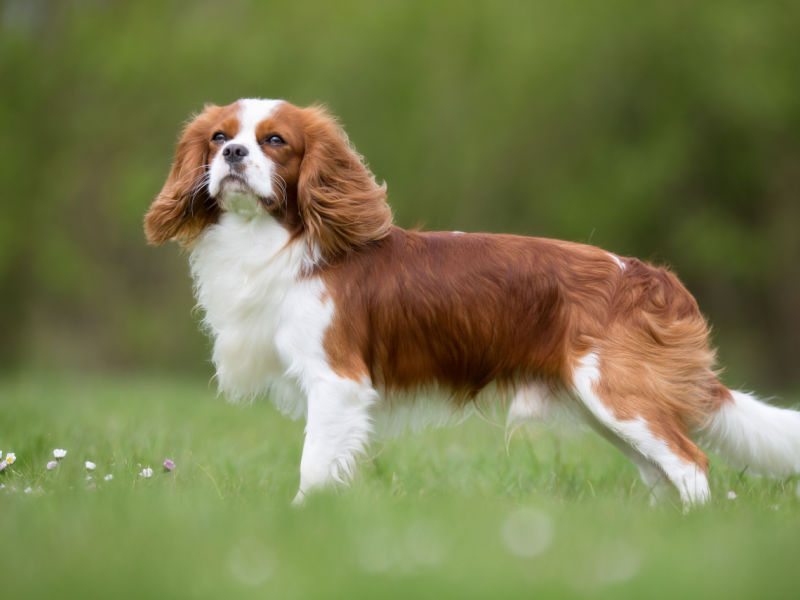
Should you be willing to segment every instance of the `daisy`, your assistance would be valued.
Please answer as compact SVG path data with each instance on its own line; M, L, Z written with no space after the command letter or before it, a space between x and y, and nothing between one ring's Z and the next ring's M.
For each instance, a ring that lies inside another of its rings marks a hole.
M96 468L96 464L90 461L85 461L85 468L90 471L95 469Z
M12 464L16 461L16 455L12 452L7 452L4 459L0 460L0 473L8 466ZM2 457L2 452L0 452L0 457Z
M153 469L149 467L146 467L141 471L139 475L145 478L149 478L152 477L153 473Z
M54 460L55 461L49 461L46 466L47 470L51 470L55 469L58 465L58 462Z
M53 456L57 459L61 459L65 457L67 453L67 451L63 449L54 449L53 452Z

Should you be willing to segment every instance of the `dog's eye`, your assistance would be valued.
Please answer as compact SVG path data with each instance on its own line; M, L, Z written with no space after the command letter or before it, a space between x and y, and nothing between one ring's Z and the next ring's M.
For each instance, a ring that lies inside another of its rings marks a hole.
M221 132L216 132L212 137L212 141L216 143L222 143L228 140L229 139L227 135L225 133Z
M278 134L272 134L267 136L262 140L261 145L277 146L281 146L287 144Z

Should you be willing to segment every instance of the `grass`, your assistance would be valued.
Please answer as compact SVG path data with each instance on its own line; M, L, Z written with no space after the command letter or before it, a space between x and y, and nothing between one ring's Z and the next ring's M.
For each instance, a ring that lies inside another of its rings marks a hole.
M800 505L795 482L750 478L713 461L711 505L684 516L676 504L651 509L634 468L611 447L592 434L557 435L545 429L515 435L506 451L503 430L474 417L458 427L412 434L374 446L351 489L314 495L303 509L292 509L302 437L302 424L282 418L267 401L244 407L225 405L204 382L151 377L85 378L26 373L0 379L0 450L16 452L17 460L0 478L0 598L368 598L695 597L712 598L795 597L800 579ZM56 447L68 449L68 456L51 472L44 468ZM162 472L161 463L168 456L178 465L173 473ZM89 482L83 460L98 464ZM156 472L149 480L138 475L148 465Z

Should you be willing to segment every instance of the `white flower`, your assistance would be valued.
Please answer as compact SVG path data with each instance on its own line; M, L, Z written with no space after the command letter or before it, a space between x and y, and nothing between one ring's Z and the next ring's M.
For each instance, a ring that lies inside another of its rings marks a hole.
M113 480L113 474L106 474L108 475L104 476L104 481L110 481L112 478Z
M85 468L88 470L95 470L96 466L96 464L90 461L85 461Z
M47 470L51 470L55 469L58 465L58 462L56 461L49 461L46 466Z
M142 471L138 474L144 478L148 478L152 477L153 473L153 469L149 467L142 469Z
M5 459L4 460L5 463L9 465L14 463L16 461L16 457L15 453L11 452L8 452Z
M65 457L67 453L67 451L63 449L54 449L53 452L53 456L57 459L61 459Z
M29 494L33 492L33 489L31 487L27 487L24 489L24 493Z
M727 493L727 497L729 500L733 500L737 498L737 494L733 491L732 490Z

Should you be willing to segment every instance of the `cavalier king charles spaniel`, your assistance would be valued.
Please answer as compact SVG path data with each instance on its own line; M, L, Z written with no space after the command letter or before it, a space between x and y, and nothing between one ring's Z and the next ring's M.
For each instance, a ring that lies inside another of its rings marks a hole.
M433 421L465 412L481 392L507 401L508 425L545 416L561 405L594 428L634 462L654 501L676 488L685 507L709 500L708 459L695 443L708 445L731 463L752 472L783 476L800 472L800 412L770 406L745 393L728 390L717 378L707 324L693 297L670 271L583 244L511 235L409 231L395 226L385 192L336 121L320 107L300 108L281 100L243 99L227 106L209 105L184 128L168 178L145 217L145 233L151 245L174 239L189 249L196 296L213 343L213 362L220 391L232 400L268 395L283 413L306 419L297 503L315 488L349 480L382 415L439 406Z

